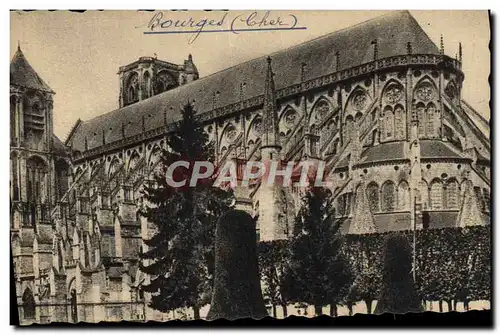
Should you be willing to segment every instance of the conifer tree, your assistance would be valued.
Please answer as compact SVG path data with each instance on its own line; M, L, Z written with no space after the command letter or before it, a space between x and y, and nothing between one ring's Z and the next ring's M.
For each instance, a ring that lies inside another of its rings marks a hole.
M375 311L375 314L389 313L402 314L409 312L422 312L421 301L419 297L411 274L412 268L412 251L408 239L400 233L391 233L385 242L384 249L384 265L382 275L382 280L380 294Z
M177 125L176 129L167 140L169 150L163 150L159 162L159 169L153 178L153 182L146 185L144 191L145 207L142 213L155 227L153 236L144 242L149 248L140 257L148 262L147 266L141 262L141 270L151 277L150 283L144 287L145 291L152 293L151 308L164 312L180 308L193 307L195 319L199 318L199 309L210 301L214 267L214 249L215 227L218 217L230 208L233 195L232 192L213 187L214 178L207 178L198 182L195 187L189 187L189 178L192 173L193 161L207 161L214 162L214 148L208 141L208 137L195 117L193 105L189 103L182 109L182 118ZM177 188L170 186L166 179L166 172L169 165L180 159L191 163L188 169L177 167L172 178L177 182L187 179L185 187Z
M286 282L288 286L287 290L290 295L290 300L314 305L316 315L320 315L323 306L340 301L346 293L352 282L353 278L351 268L342 250L343 242L340 232L341 221L336 220L330 215L331 209L329 203L330 192L324 188L315 187L307 190L302 200L302 205L296 218L293 231L293 235L290 241L290 259Z

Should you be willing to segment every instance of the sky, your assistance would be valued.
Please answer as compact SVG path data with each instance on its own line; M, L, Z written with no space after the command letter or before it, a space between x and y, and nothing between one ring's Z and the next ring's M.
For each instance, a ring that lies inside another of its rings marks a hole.
M35 70L56 93L54 100L54 133L64 141L77 119L87 120L118 108L119 84L117 72L119 67L131 63L142 56L155 56L163 60L181 65L190 53L202 77L249 60L269 54L387 13L388 11L271 11L271 18L279 17L287 19L291 13L297 17L298 26L305 26L307 30L228 33L212 33L202 34L192 43L191 36L184 34L169 34L147 35L143 34L155 13L134 11L88 11L84 13L74 13L61 11L51 12L11 12L10 17L11 36L10 47L11 60L19 42L24 55ZM462 42L465 80L462 97L488 120L490 116L489 102L490 94L488 79L490 71L490 56L489 51L490 31L487 11L409 11L438 47L441 33L444 38L445 54L454 57L458 50L458 43ZM164 19L186 20L190 17L197 21L203 18L219 20L224 13L215 11L183 11L179 12L163 11ZM231 18L244 13L240 11L230 11Z

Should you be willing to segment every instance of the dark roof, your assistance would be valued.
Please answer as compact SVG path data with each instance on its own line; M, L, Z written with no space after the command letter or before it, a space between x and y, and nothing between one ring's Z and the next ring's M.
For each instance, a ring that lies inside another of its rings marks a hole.
M167 122L177 121L180 117L180 110L188 100L193 101L198 113L206 112L213 109L213 95L216 90L220 92L219 102L216 107L220 107L263 95L266 70L266 57L260 57L197 80L136 103L83 122L76 130L70 140L74 149L83 152L85 151L85 139L86 137L89 150L103 145L103 130L105 134L105 142L109 143L122 139L122 124L125 125L125 137L130 137L161 126L164 122L164 112L167 111ZM377 40L379 58L383 58L407 54L407 42L411 43L414 54L438 54L439 50L429 38L408 11L397 11L321 37L299 45L271 54L276 87L278 89L301 83L301 63L307 63L305 80L319 77L336 72L335 51L339 51L339 70L350 68L368 62L367 56L373 49L373 41ZM244 80L246 84L244 92L240 95L239 84ZM144 130L141 124L144 116Z
M463 158L455 152L448 146L443 142L439 140L421 140L420 142L421 158Z
M362 153L361 158L360 164L362 164L381 161L406 159L405 150L405 142L401 141L393 142L383 143L369 148Z
M10 64L10 84L33 89L54 93L50 87L46 84L31 66L26 59L19 46Z
M54 153L55 153L62 156L66 156L67 154L67 148L62 142L56 135L53 135L53 149Z

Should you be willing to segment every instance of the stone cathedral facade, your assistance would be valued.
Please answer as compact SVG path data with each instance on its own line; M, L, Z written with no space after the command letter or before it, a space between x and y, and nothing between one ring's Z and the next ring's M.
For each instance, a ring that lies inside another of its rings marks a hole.
M181 65L146 57L119 69L120 90L117 109L90 120L76 122L64 143L53 134L53 115L64 106L53 106L54 93L30 65L19 48L10 65L10 105L11 127L10 157L11 241L18 309L22 325L31 323L161 319L165 317L147 307L148 296L141 288L148 279L139 270L139 254L145 247L141 240L149 236L150 226L137 212L142 205L141 189L157 169L159 154L185 102L192 101L216 150L218 165L230 160L241 162L248 160L324 161L329 178L334 181L331 191L336 217L344 219L343 233L359 233L490 224L490 154L489 123L460 96L464 82L461 45L455 58L444 55L442 38L440 48L434 44L408 12L396 12L296 46L201 78L191 55ZM286 239L300 202L301 189L293 187L257 185L236 190L237 205L256 216L260 240Z

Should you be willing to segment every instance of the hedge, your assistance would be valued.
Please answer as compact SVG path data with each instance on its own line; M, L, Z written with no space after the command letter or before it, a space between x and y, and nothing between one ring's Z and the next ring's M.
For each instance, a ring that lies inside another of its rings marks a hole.
M474 226L465 228L449 228L418 230L416 234L416 287L422 300L435 301L452 301L491 300L491 226ZM381 282L383 244L389 232L360 235L345 235L343 249L347 256L355 273L355 279L349 292L343 300L347 302L370 301L377 299ZM286 253L287 244L282 241L260 243L260 269L262 275L271 268L276 269L276 261L287 262ZM413 248L413 230L399 232L406 235ZM277 252L283 257L267 257ZM266 275L261 279L266 282ZM278 267L287 266L284 264Z

